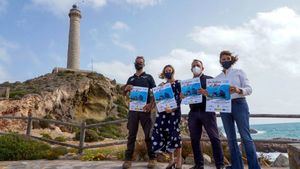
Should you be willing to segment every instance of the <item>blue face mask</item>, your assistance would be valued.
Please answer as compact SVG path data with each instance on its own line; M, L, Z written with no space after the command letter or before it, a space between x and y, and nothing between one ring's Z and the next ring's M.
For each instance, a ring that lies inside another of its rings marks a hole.
M232 65L232 61L223 61L225 62L221 62L222 67L225 69L229 69Z
M164 73L165 78L168 79L172 79L172 77L173 73L167 72L168 73Z

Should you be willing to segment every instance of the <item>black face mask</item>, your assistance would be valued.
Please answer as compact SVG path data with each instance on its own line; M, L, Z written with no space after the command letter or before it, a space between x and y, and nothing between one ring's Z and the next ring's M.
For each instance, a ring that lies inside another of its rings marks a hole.
M225 69L229 69L232 65L233 64L232 61L223 61L225 62L221 62L222 67Z
M168 79L172 79L173 73L167 72L169 73L164 73L165 78Z
M138 70L139 70L143 69L144 65L142 64L135 63L134 66L135 64L135 69Z

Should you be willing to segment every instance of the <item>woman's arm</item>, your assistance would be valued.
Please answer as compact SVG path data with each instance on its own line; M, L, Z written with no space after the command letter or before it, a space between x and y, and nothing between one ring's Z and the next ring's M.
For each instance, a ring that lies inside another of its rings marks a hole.
M241 92L238 94L245 96L250 95L252 92L252 88L250 84L249 80L246 74L243 70L240 70L239 73L239 77L241 82L241 86L240 88Z

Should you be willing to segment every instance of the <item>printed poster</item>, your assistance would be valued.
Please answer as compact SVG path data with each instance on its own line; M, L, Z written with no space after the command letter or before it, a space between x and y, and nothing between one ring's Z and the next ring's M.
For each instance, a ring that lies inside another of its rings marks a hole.
M147 103L148 92L148 88L144 87L133 86L133 87L130 93L130 103L129 107L130 111L134 111L143 112L143 108Z
M191 104L201 103L202 101L202 95L197 93L199 92L198 91L201 87L200 78L198 77L199 78L195 78L181 81L181 91L184 96L183 100L182 98L182 103L186 105Z
M230 85L228 80L227 80L207 79L207 90L208 94L206 102L206 111L213 112L225 112L230 113L231 111L231 104Z
M153 92L156 104L159 113L165 111L166 108L168 108L172 109L177 108L177 105L172 88L170 83L166 83L165 85L161 86L160 86L153 88Z

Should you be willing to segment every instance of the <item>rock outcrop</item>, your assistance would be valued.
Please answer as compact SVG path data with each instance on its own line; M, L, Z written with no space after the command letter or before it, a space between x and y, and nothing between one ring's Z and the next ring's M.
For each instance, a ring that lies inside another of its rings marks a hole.
M118 118L125 117L127 113L127 103L126 98L122 96L121 85L116 83L115 80L111 80L100 74L94 73L87 73L79 72L65 71L56 73L48 74L23 82L10 83L6 82L0 85L0 87L10 87L10 100L0 100L0 115L21 116L27 116L28 111L31 110L34 117L43 118L58 119L62 121L79 122L86 119L94 119L100 121L104 120L110 117ZM4 131L14 129L24 129L25 125L21 121L3 120L0 123L0 130Z

